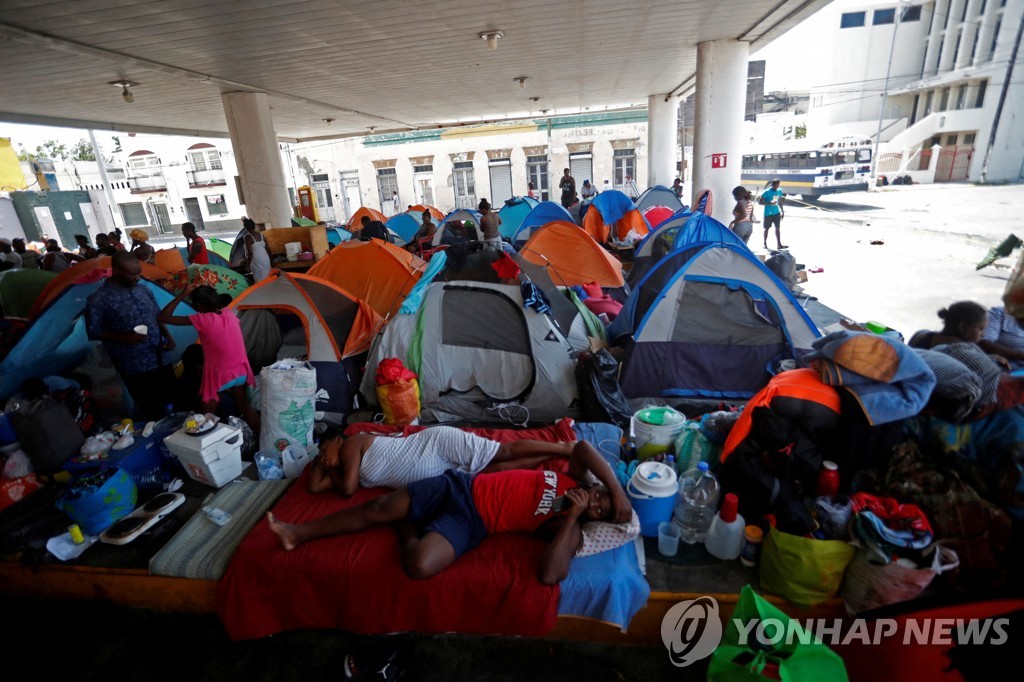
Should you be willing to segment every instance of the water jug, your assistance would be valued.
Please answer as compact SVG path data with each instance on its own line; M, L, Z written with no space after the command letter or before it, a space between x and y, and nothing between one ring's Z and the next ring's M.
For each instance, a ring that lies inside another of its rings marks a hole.
M681 528L681 540L689 544L694 544L703 541L716 511L719 497L719 484L706 462L699 462L696 466L688 470L680 483L676 507L674 513L674 520Z

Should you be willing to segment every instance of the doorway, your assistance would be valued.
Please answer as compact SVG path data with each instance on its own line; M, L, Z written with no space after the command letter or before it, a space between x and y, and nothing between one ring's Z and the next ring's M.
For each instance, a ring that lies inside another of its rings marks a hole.
M185 213L188 222L190 222L195 226L197 230L205 230L205 223L201 211L198 198L184 198L183 201Z
M473 171L473 162L469 161L465 162L455 162L453 165L453 184L455 191L455 200L456 208L470 209L475 211L477 202L475 192L475 183Z
M159 233L163 234L171 231L171 223L167 203L152 203L153 216L153 220Z
M356 210L362 205L358 170L350 170L340 172L341 188L342 210L344 215L339 218L338 222L348 222Z

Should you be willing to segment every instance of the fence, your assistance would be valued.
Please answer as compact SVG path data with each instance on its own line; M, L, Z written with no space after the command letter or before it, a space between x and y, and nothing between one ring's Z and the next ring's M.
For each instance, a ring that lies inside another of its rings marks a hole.
M974 150L974 145L961 145L951 148L944 148L940 151L935 177L935 182L945 182L962 181L967 179Z

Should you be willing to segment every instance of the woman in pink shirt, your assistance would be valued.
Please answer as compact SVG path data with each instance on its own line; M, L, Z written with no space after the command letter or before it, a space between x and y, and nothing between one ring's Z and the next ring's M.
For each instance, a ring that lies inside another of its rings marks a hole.
M197 330L204 357L201 397L205 411L215 412L218 406L220 392L229 392L237 404L243 417L255 433L259 433L259 417L249 402L246 387L255 383L249 363L239 321L233 311L222 309L224 304L220 295L210 286L198 286L190 282L178 296L164 307L158 318L162 324L194 326ZM197 313L184 317L174 315L174 309L191 293L191 302Z

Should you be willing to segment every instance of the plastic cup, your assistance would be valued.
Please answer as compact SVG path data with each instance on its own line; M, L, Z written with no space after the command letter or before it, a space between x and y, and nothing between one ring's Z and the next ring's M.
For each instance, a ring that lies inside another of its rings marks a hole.
M658 528L658 550L664 556L674 556L677 554L680 540L680 529L674 522L668 521L659 523Z
M145 325L138 325L134 327L133 331L138 334L142 335L146 335L148 331L148 327Z

